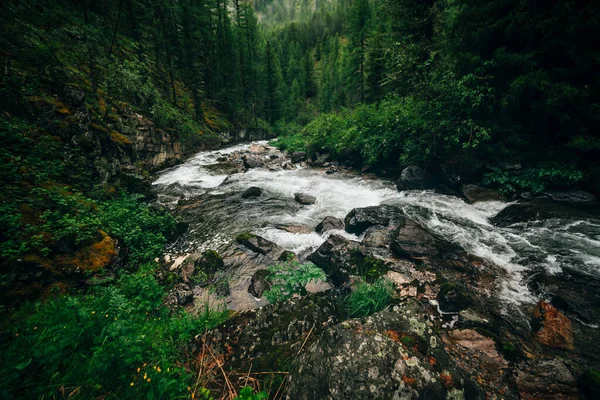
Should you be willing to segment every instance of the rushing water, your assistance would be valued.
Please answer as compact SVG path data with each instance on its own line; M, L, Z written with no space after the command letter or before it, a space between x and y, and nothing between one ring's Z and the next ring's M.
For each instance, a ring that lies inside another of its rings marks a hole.
M275 228L276 224L304 225L313 228L326 216L343 217L353 208L384 204L397 205L415 220L471 253L491 261L506 270L508 276L500 296L511 302L531 302L536 300L526 287L525 278L533 271L544 271L552 275L569 267L585 274L600 276L600 219L579 220L570 216L518 224L505 229L492 226L487 220L508 205L501 202L466 203L460 198L438 194L431 191L412 191L398 192L392 182L342 173L326 175L324 171L304 169L273 171L266 169L252 169L247 172L228 176L209 172L204 166L216 163L218 158L224 154L248 148L249 143L215 151L202 152L181 165L163 172L154 184L162 204L174 206L181 197L198 199L187 240L177 248L177 252L193 252L211 248L220 248L232 241L241 231L251 231L273 241L283 248L303 254L320 245L327 238L316 233L291 233ZM302 206L293 201L296 191L314 195L317 199L316 205ZM241 193L251 186L261 187L264 192L260 198L241 200Z

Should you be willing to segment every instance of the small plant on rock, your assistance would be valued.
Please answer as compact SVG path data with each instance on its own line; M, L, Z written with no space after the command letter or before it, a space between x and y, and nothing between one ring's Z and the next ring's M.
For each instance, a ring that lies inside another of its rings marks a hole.
M269 272L266 278L271 284L270 290L264 293L270 303L277 303L288 299L295 295L305 296L307 293L305 286L311 282L318 282L326 280L326 275L323 270L311 263L301 264L296 261L291 261L284 263L271 266L268 270Z
M378 279L372 283L368 283L362 280L356 283L351 293L347 299L349 313L351 317L365 317L379 311L383 310L391 302L394 292L393 283L386 279Z

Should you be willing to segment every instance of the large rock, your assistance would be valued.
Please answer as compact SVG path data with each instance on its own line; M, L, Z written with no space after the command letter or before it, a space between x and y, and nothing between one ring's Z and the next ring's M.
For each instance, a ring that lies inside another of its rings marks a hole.
M442 250L460 250L444 240L434 235L424 228L412 220L406 219L404 224L399 225L397 229L393 232L392 237L391 249L396 256L403 258L410 258L419 259L425 257L431 258L438 255Z
M330 230L340 230L344 229L344 222L338 218L327 216L316 226L315 231L321 234Z
M262 189L258 187L251 187L245 191L242 195L242 198L246 199L248 198L255 197L259 197L262 193Z
M247 155L243 157L243 164L246 169L250 169L259 168L263 166L264 165L263 161L258 158L259 157Z
M563 219L567 218L574 219L596 219L600 218L600 208L593 203L588 204L562 203L544 199L537 199L527 202L512 204L502 210L489 220L491 224L500 227L506 227L515 224L524 222L557 218Z
M270 289L270 283L266 279L269 274L268 270L258 270L252 277L250 285L248 289L249 294L250 293L257 298L261 298L264 292Z
M311 205L316 203L316 197L307 194L301 193L295 193L294 195L295 201L301 204L306 205Z
M325 271L331 281L337 286L349 281L349 276L358 274L357 266L365 257L363 250L359 242L350 241L343 237L338 235L331 235L317 250L306 258Z
M584 191L579 191L559 192L553 191L555 192L548 192L544 193L545 196L553 200L553 201L571 203L592 203L596 201L596 197L592 194Z
M266 239L254 234L249 233L245 233L239 235L236 239L237 242L243 245L247 248L257 253L265 255L277 250L278 250L278 246L274 243Z
M427 322L420 310L403 309L396 312L381 312L373 315L364 321L350 320L331 327L317 341L302 353L291 369L287 397L294 400L322 399L426 399L431 400L451 398L464 398L464 387L473 383L465 382L464 375L452 368L440 345L441 340L432 333L427 333Z
M573 400L580 399L576 381L572 374L564 363L557 359L551 359L541 360L537 359L519 364L516 376L516 381L520 398L526 400L552 400L556 399L565 400Z
M214 250L207 250L196 260L195 265L195 269L202 271L207 274L213 274L218 271L222 270L224 267L224 262L222 258L218 252Z
M238 165L232 162L220 162L220 163L203 166L203 168L215 173L225 175L230 175L239 172L239 168Z
M308 338L307 347L324 330L331 325L336 323L344 312L340 307L339 297L346 295L336 290L291 299L284 302L237 314L209 333L210 342L222 348L214 349L215 353L224 355L227 368L238 371L266 372L289 365L289 361L295 358L304 340ZM202 345L200 338L204 335L198 335L197 355L202 354Z
M357 234L361 234L368 228L375 225L387 226L393 223L396 224L400 224L404 223L405 219L404 215L401 209L391 206L381 205L362 208L358 208L351 210L349 214L345 217L345 227L348 232Z
M422 168L412 165L403 170L400 177L396 183L398 191L407 190L426 189L428 185L427 178L425 171Z
M367 247L380 248L389 248L391 241L391 231L386 228L378 226L372 226L366 230L362 243Z
M480 186L469 184L467 184L462 186L461 190L466 200L471 203L489 201L505 201L505 198L496 191L492 189L486 188Z
M568 317L559 312L554 306L542 300L538 304L534 311L531 325L536 339L541 343L549 347L572 350L574 346L573 341L572 324Z
M295 152L291 154L291 159L293 163L298 163L306 160L306 152Z

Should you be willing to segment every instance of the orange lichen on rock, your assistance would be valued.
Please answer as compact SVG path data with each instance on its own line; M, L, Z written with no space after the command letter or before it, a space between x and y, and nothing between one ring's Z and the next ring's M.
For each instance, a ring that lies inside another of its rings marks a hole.
M94 272L110 265L117 255L117 242L105 233L100 231L103 239L89 246L84 247L72 254L56 255L53 259L58 269L65 272Z
M535 337L541 343L549 347L564 349L573 349L573 345L572 324L568 317L567 317L550 304L542 300L538 304L534 310L532 324Z
M132 142L129 137L118 132L114 131L110 133L111 140L116 143L119 144L126 145L130 145L133 143Z

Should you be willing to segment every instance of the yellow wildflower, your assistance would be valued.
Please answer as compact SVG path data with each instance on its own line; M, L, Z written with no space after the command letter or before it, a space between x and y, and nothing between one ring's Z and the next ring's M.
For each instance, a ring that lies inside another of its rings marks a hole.
M137 370L138 374L140 372L140 368L138 366Z
M158 368L155 366L153 366L153 369L156 370Z
M147 378L147 382L151 382L151 378Z
M134 386L134 382L132 382L131 381L130 386Z
M107 314L105 316L107 319L109 315Z
M97 311L92 311L92 315L94 315L96 312Z
M145 373L143 379L147 379L147 373Z
M161 372L161 368L159 367L157 367L157 371L160 372Z

